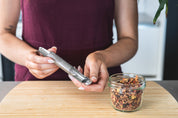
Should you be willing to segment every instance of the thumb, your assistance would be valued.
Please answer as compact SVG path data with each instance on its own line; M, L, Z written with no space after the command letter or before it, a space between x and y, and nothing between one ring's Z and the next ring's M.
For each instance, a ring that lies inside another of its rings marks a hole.
M99 72L100 67L96 64L92 65L90 67L90 78L93 82L97 82L98 78Z
M57 52L57 47L54 46L50 48L47 50L55 53Z

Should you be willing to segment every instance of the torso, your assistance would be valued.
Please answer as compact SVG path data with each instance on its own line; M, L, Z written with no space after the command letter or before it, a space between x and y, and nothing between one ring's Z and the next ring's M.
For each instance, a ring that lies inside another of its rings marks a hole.
M114 0L54 0L21 0L21 4L23 19L23 40L27 43L33 47L37 49L41 46L47 49L55 45L58 49L57 54L67 61L72 65L77 67L79 65L83 66L86 58L88 54L94 51L104 49L112 45L112 27L114 12ZM16 68L15 79L18 80L37 80L33 75L31 75L27 68L16 64L15 70ZM68 80L67 74L60 69L52 75L43 80ZM112 72L121 72L120 67L116 67Z

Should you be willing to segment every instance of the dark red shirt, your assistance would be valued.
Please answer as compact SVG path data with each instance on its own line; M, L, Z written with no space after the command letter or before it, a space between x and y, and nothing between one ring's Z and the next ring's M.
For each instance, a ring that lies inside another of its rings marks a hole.
M31 46L37 49L41 46L47 49L53 47L51 46L56 46L58 49L57 54L61 56L64 59L72 65L77 67L79 65L84 66L85 60L88 54L97 50L102 50L108 48L112 43L113 38L112 37L112 29L114 13L114 0L21 0L21 4L23 24L23 31L22 36L23 40ZM26 67L15 64L15 81L33 80L37 80L28 70ZM43 80L68 80L67 74L63 70L59 69L59 70L50 76ZM110 74L116 73L121 71L120 67L117 67L109 69Z

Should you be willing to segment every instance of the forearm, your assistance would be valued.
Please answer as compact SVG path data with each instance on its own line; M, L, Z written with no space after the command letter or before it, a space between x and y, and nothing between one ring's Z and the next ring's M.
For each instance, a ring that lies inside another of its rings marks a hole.
M104 61L107 67L112 67L117 66L127 61L133 57L137 51L138 47L138 43L137 40L134 39L129 37L124 37L120 39L119 40L119 41L108 48L104 50L95 52L101 54Z
M0 0L0 53L4 55L6 57L14 62L19 64L21 65L25 65L26 57L28 54L30 52L35 49L32 48L23 41L15 37L16 27L19 19L20 9L20 0Z
M9 33L1 33L0 36L0 53L4 55L6 57L14 62L25 66L25 61L27 57L27 56L31 51L35 51L35 49L34 49L27 44L23 41L14 36L13 34Z
M118 42L105 50L101 51L102 56L103 54L103 59L107 67L111 67L119 65L127 61L132 58L135 54L137 50L138 46L138 18L137 1L135 0L115 0L115 17L114 17L117 30Z

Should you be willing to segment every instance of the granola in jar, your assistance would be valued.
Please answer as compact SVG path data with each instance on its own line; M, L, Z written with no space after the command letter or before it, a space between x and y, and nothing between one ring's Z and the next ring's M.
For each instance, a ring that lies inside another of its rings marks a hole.
M146 85L145 79L140 75L125 73L117 73L119 74L115 74L111 76L110 75L109 83L111 99L111 103L114 108L115 109L121 111L133 111L138 110L141 106L143 98L143 92Z

